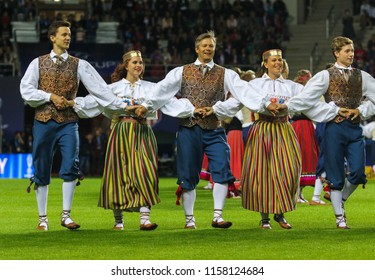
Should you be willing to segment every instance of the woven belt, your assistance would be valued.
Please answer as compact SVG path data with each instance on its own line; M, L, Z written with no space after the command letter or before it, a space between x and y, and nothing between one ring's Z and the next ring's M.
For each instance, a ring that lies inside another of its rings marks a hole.
M261 114L259 114L259 120L262 121L276 123L283 123L288 122L288 116L272 116Z
M124 122L130 122L134 123L147 124L147 119L145 118L138 118L130 116L120 116L119 119L119 121Z

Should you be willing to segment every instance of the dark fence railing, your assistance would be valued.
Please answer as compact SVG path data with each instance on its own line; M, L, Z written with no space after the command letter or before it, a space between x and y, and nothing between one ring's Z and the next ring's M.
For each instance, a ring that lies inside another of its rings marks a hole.
M318 50L318 43L315 43L311 51L310 56L310 71L313 75L315 72L316 68L318 65L321 58L321 57Z
M326 18L326 38L329 39L333 31L334 27L336 23L336 17L335 6L333 5L330 9Z

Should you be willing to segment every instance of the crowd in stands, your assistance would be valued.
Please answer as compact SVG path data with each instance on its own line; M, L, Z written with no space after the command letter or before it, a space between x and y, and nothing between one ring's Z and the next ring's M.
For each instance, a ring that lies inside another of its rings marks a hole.
M369 40L362 43L359 37L354 38L355 46L355 60L352 66L363 70L367 72L375 78L375 34L374 32ZM353 1L353 14L359 16L360 26L361 31L368 30L372 30L375 23L375 0L364 0L360 1Z
M2 0L0 4L1 27L0 32L0 62L10 63L14 62L14 54L12 42L12 21L38 21L40 33L40 39L43 43L48 41L47 34L48 27L53 20L65 19L71 22L72 40L72 48L74 43L95 43L97 29L100 22L111 21L118 22L118 36L124 47L124 52L131 49L141 49L146 65L156 65L148 70L151 77L163 77L165 73L163 66L158 69L158 65L179 65L192 62L196 59L193 41L197 34L212 30L216 32L218 43L216 53L215 62L221 65L234 66L256 70L260 65L261 53L265 50L273 48L281 48L285 52L283 41L288 41L290 36L287 23L288 13L286 5L283 0L179 0L172 1L166 0L92 0L87 13L73 14L64 14L59 11L53 19L44 11L39 11L37 0ZM4 141L3 151L8 152L18 152L15 143ZM27 143L28 136L24 135L23 142Z
M115 21L119 23L118 32L119 39L124 43L124 51L131 49L140 49L144 56L144 60L149 64L167 64L178 65L192 61L195 57L194 47L192 41L196 35L212 29L217 33L218 43L215 61L222 65L245 65L252 69L259 67L261 53L265 50L273 48L281 48L285 52L283 41L288 41L290 36L287 23L288 13L286 5L283 0L177 0L173 1L163 0L130 0L126 1L118 0L92 0L88 13L83 14L78 21L75 14L64 15L58 12L53 20L43 10L36 15L36 0L13 1L5 0L0 3L0 11L2 24L1 37L1 46L6 46L12 51L9 41L11 37L11 21L32 21L38 18L39 22L41 41L47 41L47 29L51 21L57 19L66 19L72 23L72 43L78 43L83 42L94 43L99 21Z
M246 65L251 68L259 67L260 54L266 49L275 48L283 48L283 42L290 39L287 22L288 12L285 3L281 0L272 1L268 0L241 1L237 0L232 1L224 0L220 1L196 0L187 1L181 0L173 1L157 0L155 1L113 1L112 7L114 20L120 23L119 33L124 42L124 50L135 49L141 49L148 63L155 64L163 64L167 63L178 65L191 62L195 57L194 47L191 42L195 36L208 30L215 30L218 41L215 61L222 65Z

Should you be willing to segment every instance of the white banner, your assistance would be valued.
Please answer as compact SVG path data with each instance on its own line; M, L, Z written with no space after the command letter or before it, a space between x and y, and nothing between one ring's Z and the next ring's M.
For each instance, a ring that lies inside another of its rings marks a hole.
M319 278L320 279L338 279L342 280L353 279L366 275L374 275L375 261L348 261L344 260L334 261L283 261L255 260L225 261L221 260L213 261L193 261L189 260L151 261L146 260L138 261L131 260L127 261L112 260L108 261L46 261L0 261L0 279L54 280L79 279L102 280L113 280L117 279L138 280L152 279L159 280L204 280L208 279L223 280L261 279L266 280L282 279L295 280Z

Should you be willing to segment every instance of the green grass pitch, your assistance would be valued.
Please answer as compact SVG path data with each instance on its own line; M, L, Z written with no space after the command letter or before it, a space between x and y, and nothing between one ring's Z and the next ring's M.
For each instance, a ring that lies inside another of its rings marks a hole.
M41 232L35 230L38 218L35 194L26 192L28 180L0 179L0 259L5 260L375 260L375 181L369 181L365 189L359 187L346 203L347 217L351 230L342 230L336 229L332 206L311 206L299 203L296 210L284 215L293 228L285 231L272 221L273 230L263 230L259 228L260 215L242 208L240 199L227 199L224 214L225 219L233 222L231 229L216 229L211 227L213 208L212 192L202 189L206 182L202 180L197 189L197 199L195 207L195 215L198 229L194 230L184 230L185 219L182 206L176 206L175 202L176 178L160 178L160 191L161 203L152 209L151 220L159 225L155 231L139 231L139 213L125 213L125 231L113 231L113 216L111 211L97 207L100 183L100 178L86 178L76 190L72 211L72 218L82 226L78 231L70 231L60 225L60 214L62 209L61 180L55 177L50 185L48 205L49 231ZM313 187L306 187L303 192L306 199L311 199Z

